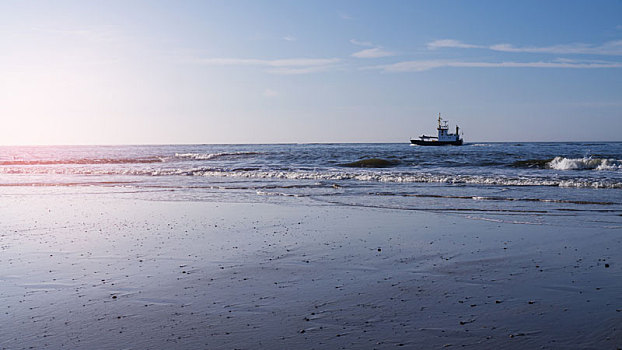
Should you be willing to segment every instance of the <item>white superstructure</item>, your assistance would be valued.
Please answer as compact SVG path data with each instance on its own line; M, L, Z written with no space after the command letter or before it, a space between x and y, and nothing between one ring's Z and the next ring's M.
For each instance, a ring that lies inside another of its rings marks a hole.
M441 142L455 142L459 140L459 128L457 125L455 134L452 134L448 132L449 126L448 128L448 123L447 121L443 121L441 117L441 114L439 112L438 123L438 136L437 140Z

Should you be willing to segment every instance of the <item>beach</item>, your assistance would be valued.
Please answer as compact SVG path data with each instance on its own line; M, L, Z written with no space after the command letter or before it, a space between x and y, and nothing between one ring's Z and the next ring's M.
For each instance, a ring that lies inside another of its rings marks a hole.
M559 224L543 225L472 219L450 212L357 207L322 203L286 202L276 203L188 200L163 192L156 197L131 190L90 187L7 187L2 187L0 249L1 348L140 349L171 348L241 349L272 348L327 349L342 348L487 348L614 349L622 346L622 239L620 229Z
M224 1L8 1L0 1L0 334L0 350L141 350L474 349L622 350L622 0L588 1L360 1L276 1L246 0Z

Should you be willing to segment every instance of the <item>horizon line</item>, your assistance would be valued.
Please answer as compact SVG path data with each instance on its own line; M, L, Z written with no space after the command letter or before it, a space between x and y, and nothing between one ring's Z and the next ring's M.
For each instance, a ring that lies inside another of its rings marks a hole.
M398 144L413 145L409 142L367 142L345 141L321 141L319 142L260 142L238 143L152 143L134 144L130 143L124 144L0 144L0 147L88 147L107 147L130 146L192 146L215 145L295 145L350 144ZM609 140L605 141L593 140L583 140L543 141L523 141L519 140L495 141L476 140L465 142L463 145L483 143L622 143L622 140Z

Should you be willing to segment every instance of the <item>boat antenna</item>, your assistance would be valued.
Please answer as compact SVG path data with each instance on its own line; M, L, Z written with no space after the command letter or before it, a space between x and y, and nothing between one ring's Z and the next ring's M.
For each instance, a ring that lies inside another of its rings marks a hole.
M441 114L439 111L438 125L439 129L441 126Z

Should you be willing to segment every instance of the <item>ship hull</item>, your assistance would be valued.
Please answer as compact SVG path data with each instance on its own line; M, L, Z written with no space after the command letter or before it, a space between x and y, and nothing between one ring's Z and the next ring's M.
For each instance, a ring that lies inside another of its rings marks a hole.
M422 140L410 139L411 143L416 145L425 146L445 146L449 145L458 146L463 145L463 141L462 139L454 141L426 141Z

